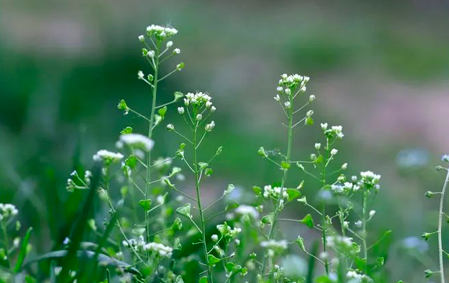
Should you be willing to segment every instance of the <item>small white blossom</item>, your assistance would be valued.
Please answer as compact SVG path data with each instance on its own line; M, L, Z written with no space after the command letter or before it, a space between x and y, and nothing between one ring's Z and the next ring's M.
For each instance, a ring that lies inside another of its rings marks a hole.
M321 123L321 129L325 131L327 129L328 125L327 123Z
M173 54L177 55L181 53L181 50L179 48L175 48L173 51Z
M239 207L235 209L235 212L240 215L249 215L254 219L258 219L259 215L259 213L254 207L246 205L240 205Z
M274 98L274 100L279 102L280 100L280 96L278 95L277 94Z
M313 102L316 98L316 96L314 95L310 95L309 98L309 102Z
M173 46L173 41L168 41L166 45L167 48L169 48Z
M291 103L288 101L284 103L284 105L286 108L290 108L291 107Z
M153 148L154 144L154 141L143 135L139 134L126 134L120 136L120 142L127 145L131 147L140 148L149 151Z
M354 223L355 225L355 226L360 228L362 226L362 222L363 221L359 220Z
M201 121L202 119L202 115L200 114L199 113L196 117L197 122L198 121Z
M315 147L318 151L321 147L321 143L315 143Z
M335 155L339 152L338 151L337 149L332 149L330 153L332 154L330 155Z
M346 170L348 166L348 163L344 163L341 167L342 170Z
M311 117L314 113L314 111L313 110L309 110L306 114L307 117Z
M108 165L110 164L119 162L123 157L124 156L120 153L111 152L106 150L100 150L93 156L93 160L96 161L102 161L106 163Z
M146 251L150 251L155 253L161 257L167 257L167 258L171 257L173 250L173 248L169 247L159 243L152 242L152 243L145 244L143 248Z
M218 235L214 234L211 236L211 240L214 242L217 242L219 238Z
M138 78L140 79L144 79L144 75L143 71L139 70L138 73Z
M375 210L371 210L369 213L369 217L371 218L375 216L374 215L376 214L376 211Z
M173 131L175 128L173 124L168 124L166 128L168 129L166 130Z
M215 122L213 121L210 122L210 123L205 126L205 131L207 132L211 132L215 126Z
M138 36L139 41L143 43L145 41L145 37L143 35L139 35L141 36Z
M177 109L179 114L181 114L181 115L185 113L185 111L184 107L178 107L178 109Z

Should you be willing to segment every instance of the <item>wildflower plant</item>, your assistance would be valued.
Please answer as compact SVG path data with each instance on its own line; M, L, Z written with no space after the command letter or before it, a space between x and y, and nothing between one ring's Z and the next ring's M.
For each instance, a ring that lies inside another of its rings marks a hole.
M443 221L445 218L449 222L449 215L444 212L444 203L448 185L449 183L449 166L447 165L449 162L449 155L442 155L442 160L446 166L437 166L436 169L438 171L446 171L446 176L441 191L437 192L427 191L425 195L429 198L431 198L436 195L440 196L439 202L438 219L437 230L433 232L427 232L423 233L422 238L427 241L433 236L437 236L438 248L438 271L433 271L429 269L425 269L425 277L428 278L435 274L439 274L440 280L441 283L445 283L446 282L444 270L444 258L449 256L449 253L443 249Z
M371 206L379 190L380 175L368 171L349 177L345 174L349 164L337 162L338 144L344 137L342 126L330 126L326 123L321 124L322 140L313 145L312 152L308 158L297 158L293 144L296 130L304 126L314 126L314 111L309 107L316 99L315 95L306 96L309 76L283 74L278 83L274 99L280 106L285 116L286 146L284 150L270 150L260 147L257 154L273 164L280 173L278 182L253 187L255 198L240 204L231 198L236 188L233 184L227 185L216 200L205 199L203 191L205 180L214 174L213 164L224 149L220 146L213 152L206 152L203 146L217 126L212 118L216 108L209 94L201 92L187 93L175 92L170 102L161 104L158 97L158 83L184 68L184 63L176 63L166 72L164 65L181 53L171 40L179 32L171 27L149 25L145 34L138 37L143 46L142 55L152 71L138 71L137 78L149 86L149 106L147 112L141 112L121 99L117 107L126 115L130 114L141 118L149 130L141 135L128 126L121 131L114 150L102 149L93 154L94 170L74 170L67 181L67 191L72 192L85 190L89 192L74 231L61 243L63 250L55 251L43 257L53 259L49 274L63 281L92 282L89 274L98 275L107 282L156 282L181 283L185 281L202 283L225 282L293 283L314 281L329 283L383 282L377 274L384 264L385 258L369 251L388 236L388 232L374 242L368 226L376 213ZM291 240L285 238L279 230L280 222L298 223L319 233L320 253L310 250L301 234ZM159 144L155 136L155 129L163 124L168 132L178 135L182 142L170 157L155 157L154 150ZM5 232L16 210L6 205L0 205L0 222ZM304 254L311 262L308 275L291 271ZM310 211L296 218L285 218L282 213L287 205L296 207L300 211ZM103 203L103 212L92 217L88 214L96 194ZM98 240L95 245L87 245L82 240L85 225ZM176 112L186 124L164 123L169 112ZM313 189L315 194L310 200L302 194L304 186ZM316 261L322 265L320 276L313 276L313 265ZM292 183L291 174L303 176L302 182ZM88 259L85 263L76 259L81 255ZM7 259L12 250L3 248ZM8 247L8 240L5 235L3 247ZM294 246L301 251L295 255Z

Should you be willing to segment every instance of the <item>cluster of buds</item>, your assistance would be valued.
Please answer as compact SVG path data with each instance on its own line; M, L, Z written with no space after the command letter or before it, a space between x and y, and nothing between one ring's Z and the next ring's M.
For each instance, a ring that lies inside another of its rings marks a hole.
M148 36L151 37L153 36L160 41L167 39L177 34L178 32L179 31L174 28L166 27L164 27L154 24L147 27L146 30ZM139 40L143 42L144 38L141 34L141 36L139 36Z
M278 85L277 89L277 93L280 95L285 95L289 96L294 95L296 90L297 90L303 94L306 90L306 86L310 78L306 76L302 76L297 74L291 75L283 74L280 79Z
M210 108L212 112L216 110L216 109L212 104L211 99L212 99L208 94L201 92L198 92L194 93L187 93L184 99L184 103L186 107L190 105L194 108L198 109L204 106L207 108Z
M345 136L344 135L342 132L342 126L331 126L329 129L327 123L322 123L321 126L321 128L324 132L328 139L331 139L335 137L341 139Z
M17 215L19 211L18 210L14 205L10 204L6 204L0 203L0 221L4 221L6 222L10 220L12 218Z
M107 166L116 163L120 162L120 161L123 157L124 156L120 153L117 153L106 150L102 149L104 150L100 150L94 155L93 156L93 160L103 162L104 165Z

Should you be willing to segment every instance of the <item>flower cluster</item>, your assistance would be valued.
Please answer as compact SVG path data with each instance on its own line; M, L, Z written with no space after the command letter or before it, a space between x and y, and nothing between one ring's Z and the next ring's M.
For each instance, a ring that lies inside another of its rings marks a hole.
M373 188L374 188L377 190L380 188L378 183L379 183L381 176L382 175L375 174L371 171L360 172L361 178L361 179L359 183L362 187L363 186L368 189Z
M278 94L284 94L288 96L292 95L295 90L299 88L300 93L301 92L305 92L306 90L306 85L310 79L309 77L296 74L292 75L283 74L280 79L278 85L277 90Z
M154 35L156 39L160 40L164 40L169 38L177 34L178 32L178 30L174 28L166 27L164 27L157 25L152 24L146 28L147 34L150 37ZM139 38L141 41L140 37Z
M236 214L244 216L247 215L251 216L254 219L258 219L259 215L259 213L254 207L246 205L240 205L235 211Z
M276 255L274 254L279 254L283 252L288 248L288 244L286 240L282 240L276 241L278 240L270 239L272 240L263 241L260 243L261 247L267 249L268 253L267 253L269 257L273 257Z
M283 198L288 198L288 194L284 188L284 190L280 187L274 187L274 188L270 185L266 185L265 187L264 185L264 190L263 194L264 198L269 198L278 199L280 196L281 192L283 192Z
M212 104L211 100L212 98L208 94L201 92L198 92L194 93L187 93L184 99L184 103L186 107L190 105L198 109L205 105L206 108L210 108L212 112L216 110L216 109ZM178 112L180 112L179 109L178 107Z
M323 130L325 135L330 139L335 137L341 139L345 136L344 135L342 132L343 129L342 126L333 126L330 128L328 128L328 124L326 123L322 123L321 125L321 129Z
M93 160L96 161L102 161L106 166L114 163L118 163L123 157L124 156L120 153L117 153L105 150L100 150L93 156Z
M171 257L173 250L174 249L170 247L159 243L153 242L146 244L143 247L145 251L149 251L154 253L158 255L160 257L164 257L168 258Z
M149 151L153 148L154 144L154 141L143 135L139 134L124 134L126 135L121 135L119 140L116 144L117 148L122 148L124 144L132 148L146 150L144 151Z
M0 221L7 221L18 214L19 211L18 210L14 205L10 204L6 204L0 203Z
M372 282L372 280L367 276L363 274L358 273L355 271L348 271L346 275L347 279L351 280L348 282L353 283L357 283Z

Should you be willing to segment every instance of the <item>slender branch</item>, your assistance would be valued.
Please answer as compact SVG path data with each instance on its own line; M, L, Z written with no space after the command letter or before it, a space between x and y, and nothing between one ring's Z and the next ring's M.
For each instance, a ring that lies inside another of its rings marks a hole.
M444 270L443 252L442 239L442 225L443 217L444 199L447 186L449 182L449 170L448 172L445 179L445 180L441 193L439 212L438 229L438 239L439 259L439 264L441 283L445 283Z

